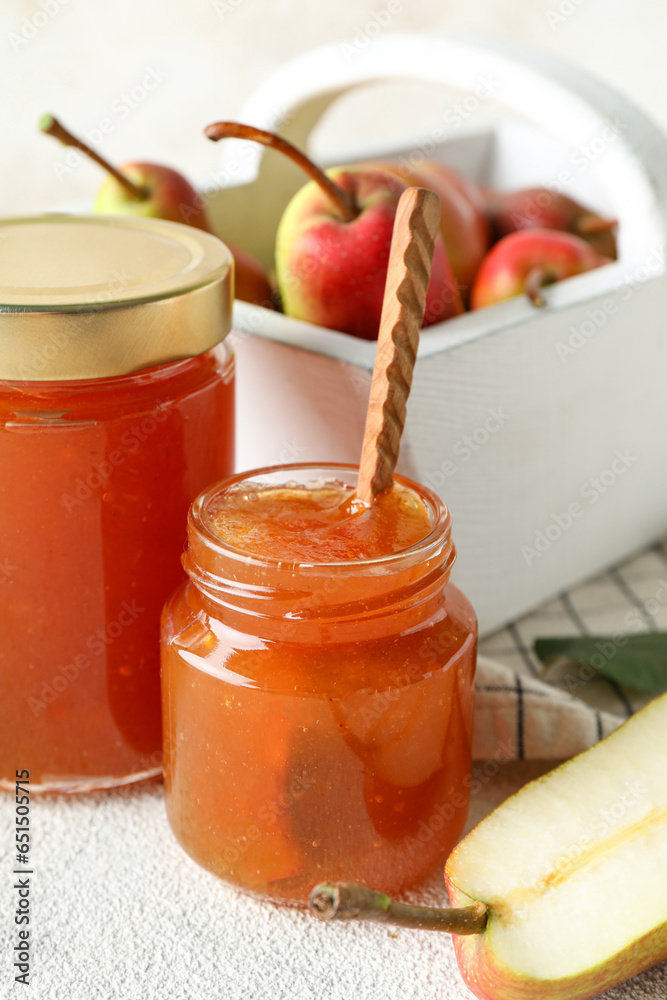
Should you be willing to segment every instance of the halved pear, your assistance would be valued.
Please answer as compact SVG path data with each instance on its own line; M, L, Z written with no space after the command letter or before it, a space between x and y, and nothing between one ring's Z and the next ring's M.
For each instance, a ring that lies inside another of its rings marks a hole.
M486 1000L587 1000L667 957L667 694L655 700L599 744L518 791L472 830L447 860L445 875L452 905L460 907L479 900L488 907L486 928L482 934L453 938L460 969L472 992Z
M345 883L318 885L311 895L311 909L322 919L363 919L452 932L459 966L466 983L480 1000L588 1000L667 957L667 694L650 703L605 740L521 789L473 829L452 853L446 865L445 876L453 908L440 910L397 903L382 893Z

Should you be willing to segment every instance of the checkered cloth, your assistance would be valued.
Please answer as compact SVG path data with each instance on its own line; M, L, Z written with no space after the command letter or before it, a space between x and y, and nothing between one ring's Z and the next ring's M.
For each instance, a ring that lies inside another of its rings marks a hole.
M624 632L667 631L667 539L634 558L556 598L510 626L490 636L481 643L478 665L474 752L475 758L565 759L595 744L646 703L652 696L620 685L615 681L596 674L592 679L576 665L563 659L545 669L532 650L536 638L581 635L612 635Z

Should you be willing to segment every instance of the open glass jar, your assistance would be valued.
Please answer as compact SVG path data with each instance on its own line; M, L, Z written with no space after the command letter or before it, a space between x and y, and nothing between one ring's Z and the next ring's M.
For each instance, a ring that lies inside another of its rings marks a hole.
M13 789L16 770L29 769L31 790L81 791L139 780L162 771L159 671L159 615L165 599L181 581L182 526L190 503L206 484L233 470L233 357L222 341L230 327L232 265L230 252L214 237L181 225L146 219L53 216L0 222L0 620L0 784Z
M219 483L202 494L190 509L185 567L190 578L165 606L162 628L162 674L167 816L180 843L194 859L220 877L270 899L303 905L312 886L323 879L358 881L393 894L415 884L446 857L463 830L468 807L477 626L469 601L448 579L455 556L449 511L432 491L396 476L412 507L422 505L426 528L416 542L401 543L402 514L390 496L377 527L375 554L364 558L350 541L349 522L329 528L319 561L299 548L310 529L293 503L292 492L336 489L352 497L358 472L354 466L296 466L258 470ZM273 543L283 536L288 548L277 559ZM264 500L271 495L279 501L263 513ZM244 506L260 511L245 518Z

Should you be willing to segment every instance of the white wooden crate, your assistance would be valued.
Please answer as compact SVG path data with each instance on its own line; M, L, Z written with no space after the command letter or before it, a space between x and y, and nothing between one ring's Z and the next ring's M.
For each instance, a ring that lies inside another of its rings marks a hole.
M363 84L400 78L459 88L465 100L486 76L499 82L480 134L458 134L429 148L429 155L505 189L564 181L564 191L619 220L619 262L549 288L542 312L522 298L450 321L423 331L398 470L435 488L452 510L458 559L454 577L474 603L485 633L662 535L667 529L667 339L664 246L667 198L667 139L635 108L612 91L562 63L494 41L493 46L429 35L387 35L370 43L351 60L341 58L341 45L327 46L291 62L262 86L239 115L241 120L280 131L302 146L326 109L343 94ZM290 461L358 461L375 344L313 326L243 303L236 303L235 320L238 361L238 468ZM222 162L207 200L218 230L270 262L276 225L289 197L305 180L291 164L257 146L230 141L221 144ZM409 154L410 148L391 147L391 137L376 153Z

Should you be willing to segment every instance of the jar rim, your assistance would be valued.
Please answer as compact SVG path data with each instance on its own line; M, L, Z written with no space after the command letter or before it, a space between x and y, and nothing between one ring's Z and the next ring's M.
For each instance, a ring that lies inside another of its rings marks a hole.
M287 565L284 559L262 556L237 548L223 541L207 524L208 507L222 493L235 486L267 476L284 476L283 483L275 482L269 485L287 485L291 473L305 474L312 471L314 480L320 481L324 472L333 479L345 473L356 478L360 467L350 463L316 463L308 462L261 467L239 473L211 485L197 497L191 506L188 518L188 525L206 545L209 550L231 562L247 567L283 567ZM371 572L374 568L390 573L393 567L402 568L406 562L426 560L438 550L448 546L452 549L452 563L455 556L451 542L451 512L443 500L429 488L402 475L394 475L395 482L415 492L425 504L431 516L431 528L423 538L393 553L361 559L300 562L288 565L298 565L300 573L320 574L324 571L339 573L364 567Z

